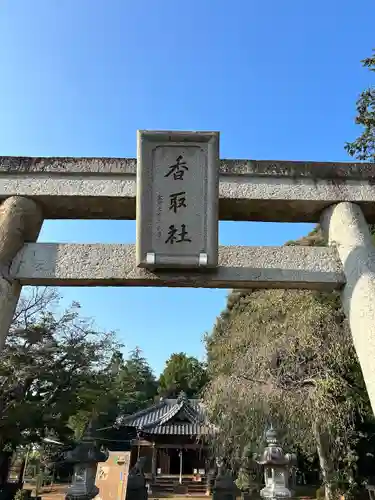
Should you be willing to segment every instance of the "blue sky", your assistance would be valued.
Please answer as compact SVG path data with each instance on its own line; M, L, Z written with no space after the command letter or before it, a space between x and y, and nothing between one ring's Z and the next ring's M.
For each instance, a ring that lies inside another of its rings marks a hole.
M0 155L134 157L136 152L136 129L220 130L221 134L221 157L235 158L343 161L347 158L342 146L359 132L353 124L356 98L360 91L371 83L371 74L360 67L360 60L369 55L375 43L373 2L342 0L188 0L3 0L0 4ZM128 349L139 345L157 373L161 370L167 357L173 352L182 350L202 358L204 351L200 336L210 329L225 304L226 291L124 288L64 288L64 303L80 300L85 315L94 316L99 327L116 330ZM107 221L46 221L39 241L66 242L135 242L135 222ZM223 244L276 245L305 234L311 226L251 223L221 223L219 241Z

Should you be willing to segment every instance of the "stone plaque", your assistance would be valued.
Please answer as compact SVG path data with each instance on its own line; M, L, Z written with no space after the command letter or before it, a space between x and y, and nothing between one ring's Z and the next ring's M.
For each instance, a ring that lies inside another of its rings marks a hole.
M218 197L219 175L219 132L170 132L138 131L137 180L137 266L147 268L189 268L193 269L215 267L218 261Z

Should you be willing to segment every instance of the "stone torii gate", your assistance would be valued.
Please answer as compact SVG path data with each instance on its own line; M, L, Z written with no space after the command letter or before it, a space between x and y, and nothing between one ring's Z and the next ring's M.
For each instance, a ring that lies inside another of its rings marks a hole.
M220 247L218 267L207 272L150 271L136 266L135 244L65 244L35 243L44 219L136 219L136 160L107 158L44 158L0 157L0 270L0 349L4 343L23 285L72 286L137 286L235 288L287 288L329 291L341 289L344 308L349 319L354 342L374 413L375 409L375 255L367 223L375 223L375 164L236 160L220 160L219 175L219 219L235 221L297 222L320 223L329 242L329 247L250 247L232 246Z

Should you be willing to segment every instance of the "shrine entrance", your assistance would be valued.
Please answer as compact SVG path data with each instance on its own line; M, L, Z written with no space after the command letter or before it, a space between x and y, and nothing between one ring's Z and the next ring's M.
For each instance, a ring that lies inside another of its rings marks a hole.
M175 448L168 448L167 451L169 458L169 470L166 474L174 475L178 476L180 473L180 455L181 453L179 449ZM183 469L182 472L183 474Z
M209 433L213 430L205 418L202 404L200 400L187 398L186 394L181 393L177 399L164 398L161 402L156 403L132 415L119 416L117 427L117 432L119 439L125 439L129 428L137 429L137 438L132 441L131 465L134 465L139 457L146 457L144 469L145 473L157 477L181 476L191 477L199 473L203 476L207 474L209 463Z
M90 158L44 158L0 157L0 265L0 350L5 342L22 286L134 286L228 288L291 288L329 291L340 290L372 407L375 411L375 256L368 225L375 222L375 165L363 163L336 163L236 160L219 160L219 135L212 132L139 132L138 159ZM218 247L217 230L218 219L235 221L302 222L320 223L329 245L325 247ZM35 243L44 219L137 219L137 245L107 244L65 244Z

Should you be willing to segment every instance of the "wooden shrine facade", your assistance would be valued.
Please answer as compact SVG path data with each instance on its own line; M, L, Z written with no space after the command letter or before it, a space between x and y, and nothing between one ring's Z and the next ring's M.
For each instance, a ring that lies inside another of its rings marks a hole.
M188 399L183 392L177 399L162 399L157 403L146 409L129 416L120 417L117 422L119 429L131 427L137 429L137 438L132 440L131 461L131 467L135 464L138 458L145 457L144 473L152 475L154 478L162 476L197 477L202 477L206 475L210 466L208 440L212 428L206 421L201 401L197 399Z

